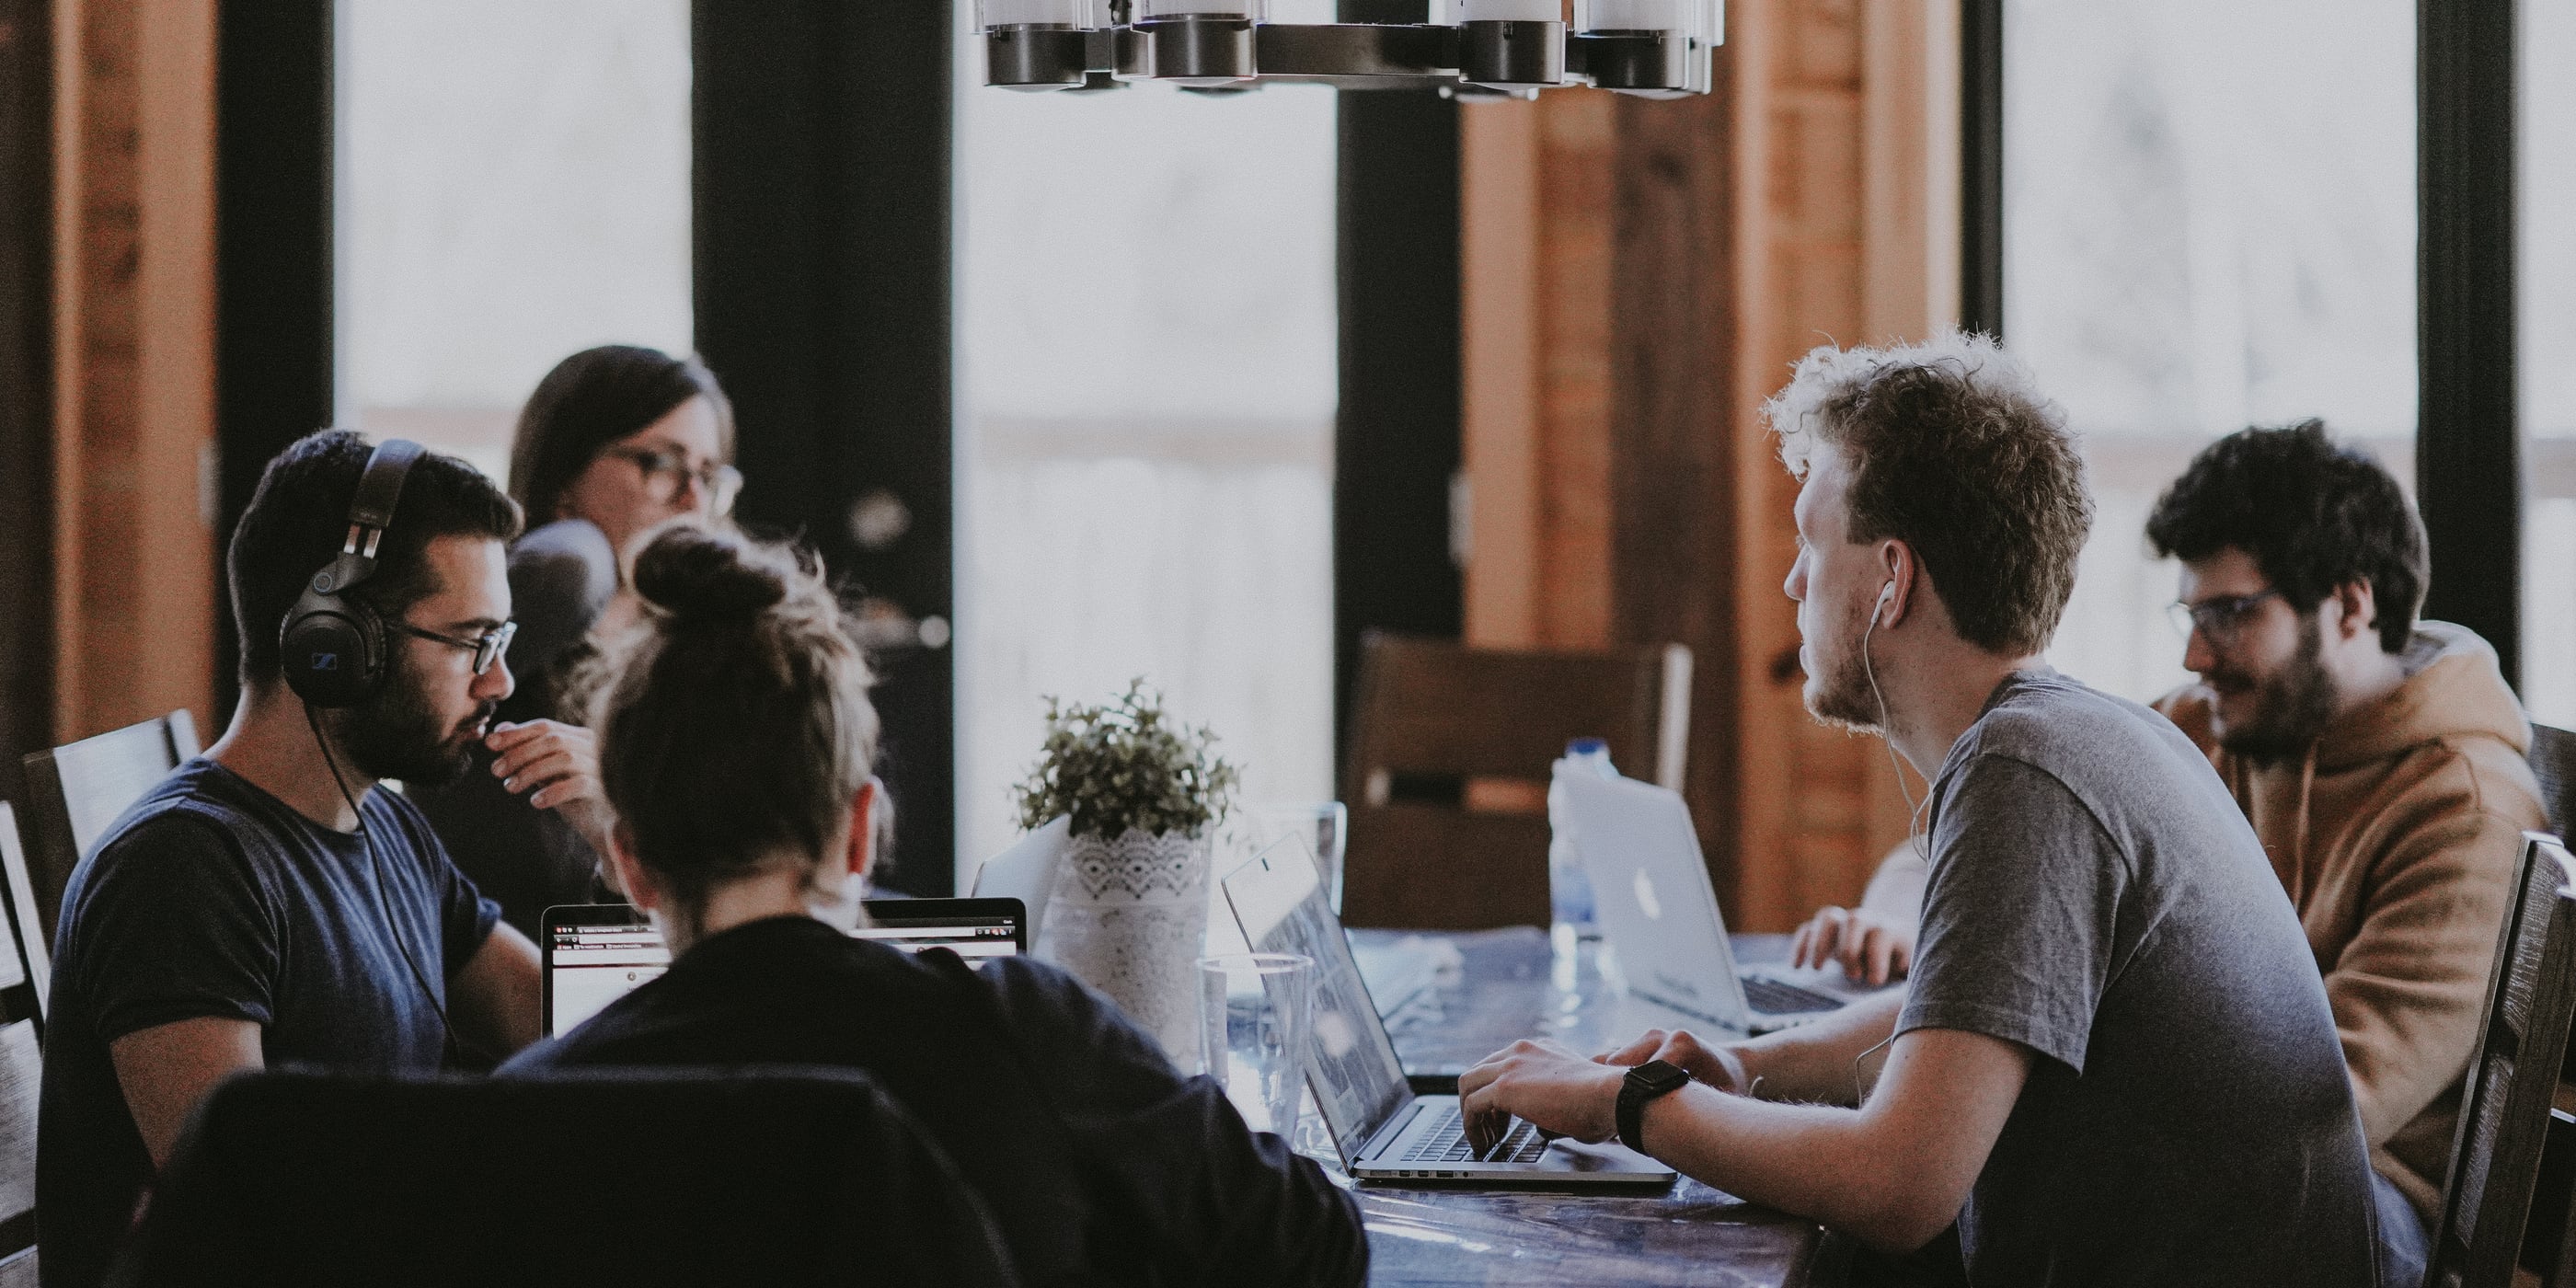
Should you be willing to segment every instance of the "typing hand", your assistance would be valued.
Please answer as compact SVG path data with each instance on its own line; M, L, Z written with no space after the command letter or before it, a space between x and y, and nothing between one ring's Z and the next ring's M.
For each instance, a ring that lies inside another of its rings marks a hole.
M559 810L601 854L606 852L605 839L610 817L601 787L596 736L590 729L549 719L498 725L485 737L486 746L497 754L491 769L509 792L525 796L535 808Z
M1907 973L1915 947L1916 927L1865 910L1827 907L1820 910L1793 933L1791 961L1796 967L1820 966L1837 961L1850 979L1876 987Z
M1542 1131L1587 1142L1598 1142L1616 1133L1616 1099L1625 1071L1590 1060L1557 1043L1541 1039L1524 1039L1480 1062L1462 1075L1459 1083L1462 1121L1471 1147L1482 1157L1504 1137L1514 1117L1527 1119Z
M1594 1057L1596 1062L1624 1069L1660 1059L1686 1071L1694 1080L1725 1091L1749 1095L1750 1080L1741 1056L1728 1047L1708 1045L1686 1030L1650 1029L1626 1047Z

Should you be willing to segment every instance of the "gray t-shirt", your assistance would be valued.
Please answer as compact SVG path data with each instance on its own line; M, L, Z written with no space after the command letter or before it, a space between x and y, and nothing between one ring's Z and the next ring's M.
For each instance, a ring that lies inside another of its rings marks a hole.
M2375 1283L2369 1164L2327 999L2298 923L2252 831L2203 756L2173 725L2147 710L2044 669L2009 677L1949 754L1932 786L1932 854L1916 963L1897 1031L1947 1027L2014 1041L2039 1055L1958 1220L1963 1255L1974 1284L2347 1285Z

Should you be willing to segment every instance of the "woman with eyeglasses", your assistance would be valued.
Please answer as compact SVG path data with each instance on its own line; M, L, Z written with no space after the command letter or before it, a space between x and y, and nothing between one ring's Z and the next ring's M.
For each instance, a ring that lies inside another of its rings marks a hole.
M714 376L699 362L642 346L604 345L567 356L541 381L520 414L513 442L508 490L524 511L530 530L512 548L508 570L519 632L507 656L520 685L499 712L476 772L453 786L416 795L458 865L523 932L535 937L546 906L594 900L605 814L598 804L596 747L588 731L560 709L568 675L594 652L588 643L634 615L626 565L641 537L671 522L723 520L739 488L731 407Z

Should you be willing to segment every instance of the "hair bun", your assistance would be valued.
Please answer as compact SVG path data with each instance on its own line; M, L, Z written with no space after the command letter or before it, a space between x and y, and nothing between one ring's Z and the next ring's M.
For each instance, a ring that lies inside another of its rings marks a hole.
M637 556L634 569L635 589L646 600L681 622L750 621L785 600L800 569L773 551L730 531L681 524L655 536Z

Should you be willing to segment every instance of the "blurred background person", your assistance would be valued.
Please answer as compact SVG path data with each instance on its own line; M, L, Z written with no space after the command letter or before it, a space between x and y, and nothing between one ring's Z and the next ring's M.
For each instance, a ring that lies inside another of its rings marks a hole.
M523 933L535 936L545 907L600 899L598 866L607 820L598 803L595 745L588 731L562 709L568 680L592 650L593 631L612 632L633 616L623 564L638 536L671 521L710 521L728 515L739 486L731 407L714 376L701 363L643 346L603 345L572 354L543 378L521 412L513 439L507 490L526 513L531 530L511 548L508 574L519 631L508 658L520 685L501 709L474 771L454 785L421 789L415 795L459 866Z

